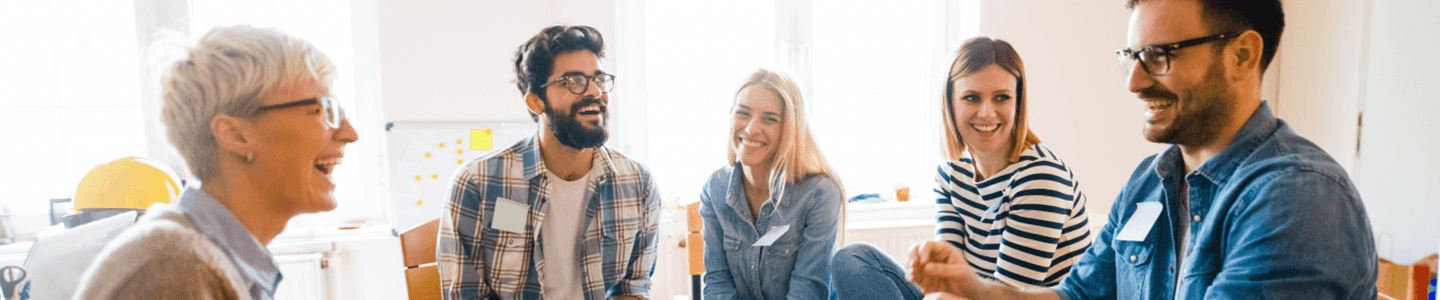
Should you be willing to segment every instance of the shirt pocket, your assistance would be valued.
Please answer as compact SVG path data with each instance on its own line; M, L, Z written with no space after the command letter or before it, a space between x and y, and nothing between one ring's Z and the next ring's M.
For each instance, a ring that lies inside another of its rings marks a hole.
M492 228L486 228L483 240L484 249L493 250L487 258L486 266L479 266L483 269L487 267L491 270L479 270L483 274L492 279L500 286L518 286L523 280L524 273L519 271L528 270L532 252L530 247L531 243L529 236L525 234L509 232Z
M1129 293L1131 296L1148 295L1151 279L1151 261L1154 251L1153 244L1142 242L1116 240L1113 244L1116 257L1115 267L1117 288L1118 291L1134 291ZM1128 292L1121 292L1119 296L1124 300Z

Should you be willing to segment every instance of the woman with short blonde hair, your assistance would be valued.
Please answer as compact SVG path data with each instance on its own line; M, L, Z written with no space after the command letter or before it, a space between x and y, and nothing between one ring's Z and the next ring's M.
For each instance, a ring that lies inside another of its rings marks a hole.
M163 119L171 141L184 157L191 171L202 183L188 183L177 204L153 204L141 219L107 244L81 278L76 299L272 299L280 280L279 268L265 246L282 231L290 219L300 214L327 211L335 208L333 172L343 154L344 146L359 139L330 92L335 66L309 43L272 29L238 26L214 28L190 49L186 58L172 64L163 77Z

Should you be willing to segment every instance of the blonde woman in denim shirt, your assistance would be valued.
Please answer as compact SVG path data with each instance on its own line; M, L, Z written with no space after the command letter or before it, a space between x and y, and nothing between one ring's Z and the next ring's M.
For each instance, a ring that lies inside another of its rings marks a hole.
M843 190L837 177L818 150L805 121L803 100L795 81L783 71L761 69L752 73L736 94L731 113L734 121L728 143L727 158L731 164L714 172L702 191L700 213L704 220L705 252L704 299L827 299L830 295L829 257L835 245L843 202Z

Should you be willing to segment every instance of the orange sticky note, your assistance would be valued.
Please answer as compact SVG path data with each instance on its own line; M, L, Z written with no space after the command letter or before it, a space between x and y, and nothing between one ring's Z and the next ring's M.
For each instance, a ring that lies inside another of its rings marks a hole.
M471 150L490 150L492 147L492 129L472 129L470 132L470 136L471 140L470 147Z

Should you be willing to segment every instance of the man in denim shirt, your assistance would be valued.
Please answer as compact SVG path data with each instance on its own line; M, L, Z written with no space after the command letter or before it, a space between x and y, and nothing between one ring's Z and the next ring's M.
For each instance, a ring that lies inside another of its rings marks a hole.
M1227 0L1129 0L1126 6L1132 10L1128 49L1117 51L1129 78L1129 87L1146 105L1145 137L1152 142L1174 144L1164 152L1147 158L1136 169L1114 204L1108 223L1065 280L1051 290L1027 291L976 280L958 253L931 243L916 251L914 277L925 292L948 292L974 299L1164 299L1238 298L1243 299L1375 299L1377 259L1369 222L1359 194L1341 166L1314 144L1296 134L1284 121L1275 118L1260 94L1262 74L1278 47L1284 20L1279 1Z

